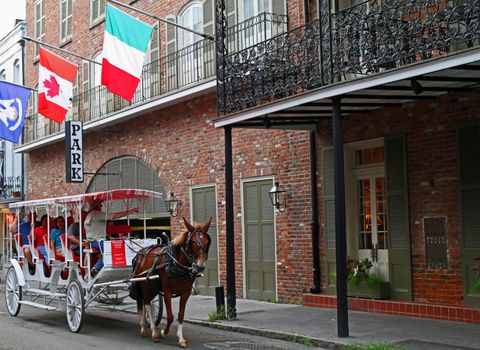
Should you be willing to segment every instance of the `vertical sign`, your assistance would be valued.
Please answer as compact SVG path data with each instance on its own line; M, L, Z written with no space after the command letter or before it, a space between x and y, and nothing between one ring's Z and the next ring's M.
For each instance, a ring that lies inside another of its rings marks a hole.
M84 181L83 164L83 127L81 121L65 121L65 136L66 168L66 183L79 183Z

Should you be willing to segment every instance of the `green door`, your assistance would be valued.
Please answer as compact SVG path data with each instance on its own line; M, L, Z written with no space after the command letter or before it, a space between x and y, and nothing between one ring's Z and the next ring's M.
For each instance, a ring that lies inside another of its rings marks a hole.
M464 293L464 300L466 306L480 307L480 270L475 269L475 259L480 259L480 126L477 124L460 128L458 134L460 178L461 210L462 226L461 224L462 240L462 261Z
M197 188L192 190L192 218L194 222L205 223L212 216L212 221L208 233L211 237L211 244L208 255L204 276L196 279L195 284L196 291L203 295L215 295L215 287L218 286L218 251L217 238L216 193L214 185L209 187Z
M269 198L268 192L273 185L272 180L261 180L263 181L245 182L243 186L244 226L245 239L246 291L247 299L276 301L275 252L274 229L274 210Z

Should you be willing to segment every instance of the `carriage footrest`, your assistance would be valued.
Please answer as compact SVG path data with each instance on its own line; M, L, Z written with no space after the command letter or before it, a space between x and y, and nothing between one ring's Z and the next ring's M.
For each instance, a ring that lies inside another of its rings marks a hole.
M37 308L43 309L49 311L55 311L59 310L55 307L28 301L22 300L18 302L20 303L19 304L31 306Z
M54 298L65 298L66 296L66 294L62 293L53 293L49 291L41 289L31 288L27 288L29 289L24 289L24 293L25 293L48 296Z

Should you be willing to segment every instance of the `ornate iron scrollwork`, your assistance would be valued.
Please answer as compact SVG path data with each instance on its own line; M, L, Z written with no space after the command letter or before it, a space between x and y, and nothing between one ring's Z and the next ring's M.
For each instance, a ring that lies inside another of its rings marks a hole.
M237 112L333 83L367 76L431 58L442 56L461 49L476 46L480 35L480 0L371 0L331 14L329 1L324 0L321 5L320 18L316 21L283 33L239 51L228 53L225 47L229 45L224 21L218 15L218 4L225 1L217 1L217 78L221 86L219 90L219 111L229 114ZM219 48L220 34L223 39Z

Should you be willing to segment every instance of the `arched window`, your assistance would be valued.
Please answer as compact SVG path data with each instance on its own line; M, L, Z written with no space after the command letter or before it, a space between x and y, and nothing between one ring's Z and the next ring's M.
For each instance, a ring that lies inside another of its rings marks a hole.
M180 85L187 85L199 81L203 76L203 48L199 45L193 45L203 39L202 37L191 32L183 30L179 30L178 33L179 38L180 64L182 70L180 73ZM193 3L183 10L179 18L179 23L183 26L198 32L203 33L203 9L202 4L198 2L199 3Z
M127 156L111 160L102 166L91 181L86 192L91 192L104 191L113 189L128 188L144 189L164 193L164 188L154 170L140 159L131 156ZM160 199L150 200L145 205L145 214L154 217L169 217L164 201ZM130 207L138 206L143 207L138 203L131 203ZM122 210L120 208L111 208L112 211Z
M4 69L3 68L0 72L0 80L5 81L6 79L6 70Z

